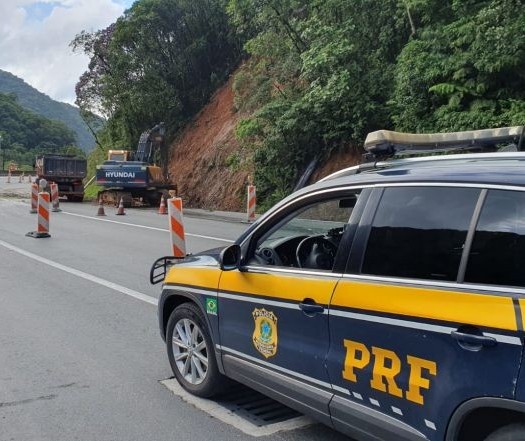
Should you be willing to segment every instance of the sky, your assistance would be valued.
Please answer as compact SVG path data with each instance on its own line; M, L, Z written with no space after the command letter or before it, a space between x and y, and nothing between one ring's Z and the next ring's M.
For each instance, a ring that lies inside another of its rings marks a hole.
M88 59L85 55L72 52L69 44L74 37L83 30L90 32L105 28L116 20L135 0L0 0L0 69L10 72L24 80L32 86L56 100L73 104L75 99L75 85L82 73L87 69Z

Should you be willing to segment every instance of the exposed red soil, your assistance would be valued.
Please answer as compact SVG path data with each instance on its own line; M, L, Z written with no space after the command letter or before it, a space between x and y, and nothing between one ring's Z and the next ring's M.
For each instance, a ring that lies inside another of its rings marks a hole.
M240 149L234 133L236 125L241 116L234 111L234 94L232 88L232 78L225 85L218 89L209 102L189 124L171 146L169 171L172 179L177 184L179 193L186 207L231 211L246 211L246 187L249 178L254 172L243 167L236 169L228 166L228 158ZM311 184L333 172L360 163L360 153L350 148L336 153L316 169L309 180Z
M240 117L233 109L233 101L232 78L216 92L210 101L188 125L171 147L171 155L169 171L173 181L177 183L179 192L184 201L185 206L213 210L244 211L245 193L248 180L249 170L235 170L227 165L227 158L240 148L234 134L235 125Z
M312 174L309 180L309 184L313 183L322 178L342 169L356 165L361 162L361 153L355 149L348 147L349 148L332 154L328 160L318 166L316 170Z

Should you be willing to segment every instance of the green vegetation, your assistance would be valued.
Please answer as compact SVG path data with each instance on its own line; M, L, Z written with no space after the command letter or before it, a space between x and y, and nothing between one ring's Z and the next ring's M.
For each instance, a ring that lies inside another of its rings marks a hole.
M87 152L91 150L95 145L95 141L94 137L82 119L78 108L65 103L58 102L54 100L30 86L21 79L10 73L0 70L0 93L9 94L15 94L18 102L21 106L43 117L61 122L75 133L76 138L74 143ZM97 130L102 127L103 121L100 117L95 117L94 126Z
M74 50L83 51L91 57L89 68L81 77L77 86L77 104L85 115L98 113L108 117L107 133L113 148L129 148L136 145L141 133L161 121L167 122L169 133L174 134L205 104L214 91L237 65L240 58L241 47L231 30L223 2L219 0L142 0L135 3L116 23L101 31L93 33L81 32L71 44Z
M195 114L243 57L243 62L234 82L236 108L245 116L235 130L243 148L227 160L233 168L251 161L255 167L258 201L267 207L291 191L309 163L315 158L322 162L335 150L359 148L367 132L382 128L421 132L486 128L525 123L525 5L523 0L209 0L200 2L185 0L139 0L115 24L95 34L81 33L71 44L91 56L91 64L77 86L77 103L86 116L94 112L105 115L109 121L102 146L133 147L141 132L161 120L166 121L172 136Z
M525 4L519 0L476 1L472 0L285 0L230 0L228 8L236 26L248 36L245 47L250 57L236 77L237 107L251 115L237 128L237 135L243 144L252 146L259 200L268 206L290 191L314 156L323 161L332 151L361 145L367 132L383 128L420 132L476 129L525 123Z
M11 161L23 166L32 166L37 155L44 153L56 153L54 152L77 154L84 154L82 150L73 146L75 139L75 134L61 122L48 119L27 110L19 105L15 96L0 93L0 130L2 153L0 160L0 169L2 165L2 159L6 166Z

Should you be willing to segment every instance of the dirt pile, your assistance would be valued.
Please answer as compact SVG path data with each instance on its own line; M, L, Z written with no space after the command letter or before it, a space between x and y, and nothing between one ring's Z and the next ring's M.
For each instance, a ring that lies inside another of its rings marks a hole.
M248 170L241 170L228 166L228 160L239 148L239 144L235 138L234 131L239 116L233 109L233 100L232 79L216 92L210 101L188 125L171 147L171 154L169 171L172 180L177 183L179 192L187 207L200 208L213 210L244 211L246 198L245 192L249 174L254 175Z
M177 183L179 192L186 207L207 209L211 210L246 211L246 187L249 177L253 175L253 171L228 165L233 163L232 159L240 148L234 133L236 125L240 117L234 110L232 79L219 89L210 101L188 125L171 146L169 170L172 181ZM360 163L360 154L350 149L336 153L327 161L320 165L310 178L309 183L315 182L321 178L340 169Z

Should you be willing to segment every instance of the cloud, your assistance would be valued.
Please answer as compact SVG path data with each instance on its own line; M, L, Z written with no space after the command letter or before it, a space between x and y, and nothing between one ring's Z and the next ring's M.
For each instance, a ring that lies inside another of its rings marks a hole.
M0 0L0 7L0 44L0 69L8 71L20 77L34 87L57 100L73 103L75 98L74 87L79 77L87 68L88 58L82 54L74 54L69 46L70 41L82 30L92 32L106 27L117 19L131 4L132 0Z

